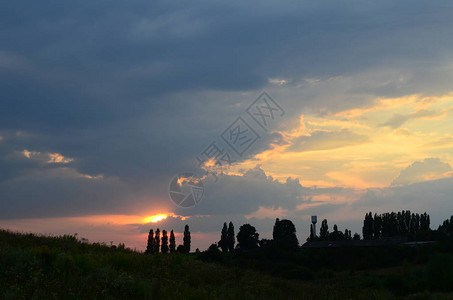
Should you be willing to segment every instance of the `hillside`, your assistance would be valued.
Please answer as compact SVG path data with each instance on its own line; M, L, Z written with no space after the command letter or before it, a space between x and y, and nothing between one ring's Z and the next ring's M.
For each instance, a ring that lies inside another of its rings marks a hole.
M362 271L325 270L315 273L311 279L290 279L285 276L274 276L263 267L264 272L255 266L244 264L245 268L231 258L231 264L223 262L208 262L200 260L196 254L158 254L148 255L135 252L123 247L111 247L106 245L83 242L72 236L48 237L0 230L0 299L7 299L245 299L388 299L398 296L398 292L392 291L388 285L406 284L397 277L413 271L423 273L425 266L410 265ZM453 294L449 294L440 286L438 291L430 291L429 286L423 291L408 294L410 299L451 299ZM265 258L260 258L261 264L266 265ZM442 266L437 266L442 271ZM376 280L380 277L383 281ZM253 262L252 258L247 261Z

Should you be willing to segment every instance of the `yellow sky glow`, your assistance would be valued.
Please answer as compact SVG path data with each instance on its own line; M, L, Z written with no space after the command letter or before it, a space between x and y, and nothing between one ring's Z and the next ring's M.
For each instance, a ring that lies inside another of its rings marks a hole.
M158 222L167 218L169 216L166 214L155 214L157 215L148 216L142 219L142 222L145 223L154 223Z
M389 186L402 170L415 162L434 157L453 166L453 136L451 132L453 125L453 92L439 97L427 97L419 95L410 95L398 98L379 98L367 107L342 111L334 114L314 115L300 115L300 126L285 132L280 132L286 141L286 145L275 145L270 149L258 154L254 157L233 167L230 171L236 173L241 169L247 170L258 164L272 177L284 181L287 177L298 178L304 186L318 186L328 187L337 186L358 188L383 187ZM430 177L435 179L453 176L450 172Z

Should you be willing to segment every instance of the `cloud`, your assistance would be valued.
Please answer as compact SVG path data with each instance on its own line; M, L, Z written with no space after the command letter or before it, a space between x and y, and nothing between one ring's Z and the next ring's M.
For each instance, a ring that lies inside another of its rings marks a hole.
M31 159L40 161L44 163L60 163L65 164L69 163L74 160L71 158L64 157L64 156L58 153L42 153L35 151L30 151L26 149L21 152L27 159Z
M251 169L247 170L241 175L225 175L220 177L216 184L210 176L205 183L205 193L203 202L193 210L178 209L174 210L177 215L188 216L197 214L204 215L231 215L235 214L244 215L248 215L260 209L260 207L271 208L293 209L304 201L304 189L300 184L298 179L287 178L285 182L278 181L267 175L263 169L259 165Z
M453 136L450 134L445 134L445 135L441 137L428 142L424 145L424 146L436 148L453 148Z
M137 183L129 183L117 178L103 178L80 173L70 168L61 167L42 170L34 170L10 180L0 183L0 196L2 204L2 209L0 213L0 219L43 217L56 217L77 216L91 214L109 213L118 214L122 212L130 213L137 209L138 202L143 201L144 196L150 192L143 192L144 186ZM158 205L158 201L154 200L155 205Z
M451 195L453 191L453 178L443 178L431 181L417 182L412 184L378 189L370 189L351 205L354 209L365 210L369 210L375 212L387 212L408 209L414 212L426 212L431 215L432 228L451 216L451 210L452 204L451 199Z
M412 119L424 118L433 117L438 117L444 115L445 115L445 111L439 111L441 112L422 109L416 112L406 115L397 114L393 115L390 119L379 125L382 127L386 126L390 127L394 129L398 128L408 121Z
M399 175L394 179L391 185L406 185L418 182L431 180L439 178L444 177L453 170L449 164L443 162L438 158L427 158L422 161L417 161L413 163L409 166L401 171Z
M3 37L9 51L3 51L10 62L13 57L20 57L31 65L32 71L1 78L2 90L8 97L9 114L1 114L4 124L25 125L14 118L17 114L28 117L27 123L49 128L57 123L62 128L88 126L113 121L119 118L134 118L151 109L170 109L163 97L176 93L204 90L243 91L257 90L266 86L269 78L294 78L295 85L313 78L324 79L348 77L366 69L375 69L383 65L400 68L395 77L412 77L407 81L396 81L401 86L396 86L383 73L379 91L370 83L365 91L346 85L349 96L360 94L357 99L341 102L324 97L320 104L325 106L342 105L357 101L372 88L373 95L392 92L406 93L405 82L414 88L413 82L430 76L442 77L434 66L427 70L425 64L408 64L424 54L436 63L448 57L451 41L437 38L451 34L451 21L448 14L442 7L420 3L408 9L406 5L388 2L372 5L368 3L351 5L308 3L304 5L268 3L256 10L258 2L244 3L235 0L227 5L216 2L208 3L201 1L173 4L163 1L152 2L138 1L128 4L95 5L88 1L83 1L75 5L63 6L47 3L39 6L30 4L26 13L15 2L5 6L2 16ZM417 23L402 21L417 14ZM396 24L391 27L382 27L383 23ZM429 47L439 43L443 47ZM449 73L443 64L443 73ZM324 21L328 13L330 22ZM178 100L183 104L187 98Z
M296 152L306 151L325 150L338 148L360 144L365 143L370 139L367 136L354 133L347 129L343 129L339 131L325 131L319 130L315 131L309 136L302 136L292 141L292 145L287 149L290 151L298 151Z
M168 184L171 178L166 178L161 182L154 183L143 180L128 181L118 177L80 173L76 170L61 163L60 167L44 168L30 167L26 173L20 173L13 179L9 179L0 183L0 197L3 209L0 213L0 218L61 217L88 215L105 213L112 214L139 214L147 211L151 214L173 211L178 215L184 216L203 215L230 215L234 214L247 215L256 211L261 207L273 207L287 209L293 209L304 201L304 189L297 179L293 180L289 178L283 184L267 175L259 166L245 172L242 176L236 175L227 175L220 177L219 182L215 184L210 176L205 182L205 194L204 199L200 205L191 209L179 209L173 206L168 197Z
M19 71L27 70L27 64L23 58L18 55L17 55L3 51L0 51L0 72L10 71L11 72L21 72Z
M19 130L41 137L24 143L23 148L45 153L57 153L74 159L73 167L82 173L156 180L163 174L170 176L181 170L193 168L192 158L255 98L259 89L270 87L273 95L288 112L287 123L299 116L302 110L328 112L365 105L377 96L415 92L442 91L450 87L448 56L437 49L451 49L449 40L435 38L450 33L452 21L442 7L420 3L409 8L401 4L391 3L349 5L308 3L304 5L267 3L257 10L256 3L231 2L227 5L215 2L178 3L135 1L127 5L117 3L108 5L82 1L76 5L64 6L47 3L40 5L30 3L26 12L18 4L9 3L3 8L1 20L6 48L2 50L1 60L5 66L0 75L4 104L0 114L0 128L4 130ZM437 62L429 66L412 63L422 54ZM418 16L417 23L402 22L414 14ZM395 24L395 28L381 27L386 21ZM274 79L285 85L268 83ZM442 48L427 45L442 43ZM325 22L325 15L329 13L329 22ZM263 145L255 153L269 146Z

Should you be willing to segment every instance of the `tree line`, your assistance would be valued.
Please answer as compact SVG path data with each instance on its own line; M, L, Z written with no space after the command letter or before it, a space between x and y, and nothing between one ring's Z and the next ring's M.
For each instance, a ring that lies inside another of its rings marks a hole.
M223 225L219 242L213 244L208 248L212 251L232 252L236 249L245 250L249 250L272 245L283 248L294 249L298 247L298 240L296 236L296 230L294 224L289 220L280 220L277 218L274 226L273 235L273 240L259 239L259 234L254 226L247 224L240 226L238 234L235 237L235 229L231 220L227 226L226 221ZM155 232L151 228L148 235L147 247L145 253L150 254L159 252L166 253L172 253L176 252L183 253L190 253L191 238L188 224L185 226L183 240L183 244L177 247L173 229L170 233L169 243L167 230L160 231L158 227Z
M310 235L307 239L307 241L331 241L354 240L360 240L360 235L356 232L352 237L352 231L346 228L343 232L339 230L337 225L334 224L332 233L331 231L330 233L328 223L326 218L321 223L320 231L319 236L314 233L312 223L310 226Z
M162 239L160 229L157 227L155 234L152 228L149 230L147 245L145 253L150 254L158 252L166 253L170 252L171 253L177 252L182 253L189 253L191 245L191 237L188 225L185 225L184 233L183 238L183 244L176 247L176 241L173 229L170 233L170 238L168 241L168 234L166 230L162 230Z
M406 237L419 240L453 240L453 216L442 223L437 230L430 230L430 217L426 212L422 214L412 213L408 210L379 214L366 213L364 218L362 232L364 240L398 237ZM236 236L234 224L230 221L228 225L224 222L220 235L220 240L209 247L208 252L231 252L237 250L251 250L259 248L272 247L286 250L297 249L299 245L294 224L291 220L277 218L273 227L272 239L259 239L259 234L254 226L247 224L240 225L238 234ZM169 245L167 230L162 230L162 238L159 228L154 233L152 228L149 233L147 247L145 253L172 253L177 252L189 254L191 241L189 226L185 225L183 240L183 244L177 247L173 230L170 231ZM326 218L321 223L319 235L315 234L310 224L310 235L306 241L344 241L361 240L362 238L359 233L352 234L351 230L347 229L340 231L335 223L331 232Z
M238 234L236 235L237 243L235 247L235 242L234 227L232 222L230 222L228 228L226 222L224 224L221 233L221 237L219 243L213 243L207 250L211 252L215 251L230 252L234 250L251 250L266 247L276 247L284 249L296 249L299 244L296 234L296 229L292 221L285 219L281 220L277 218L273 230L273 240L263 239L259 240L259 234L254 226L247 224L240 226Z
M371 212L366 214L363 224L363 239L367 240L398 236L402 236L414 239L421 235L422 233L426 233L430 231L430 217L426 212L422 214L412 213L408 210L404 210L398 213L393 212L381 214L374 214L374 217Z
M367 240L396 237L406 237L412 240L423 240L432 239L437 240L437 232L430 230L430 217L426 212L422 214L412 213L408 210L399 212L394 212L379 214L375 213L374 215L370 212L365 214L362 230L362 237L357 232L351 237L351 231L347 229L343 232L339 231L337 225L335 224L331 233L326 218L322 221L319 233L316 237L311 224L310 229L310 235L307 241L328 241L351 240Z

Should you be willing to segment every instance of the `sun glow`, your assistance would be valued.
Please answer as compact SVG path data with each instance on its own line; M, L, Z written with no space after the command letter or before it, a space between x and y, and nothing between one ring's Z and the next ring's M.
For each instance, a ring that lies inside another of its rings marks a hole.
M155 214L157 215L148 216L142 219L144 220L141 220L145 223L154 223L158 222L167 218L169 216L166 214Z

